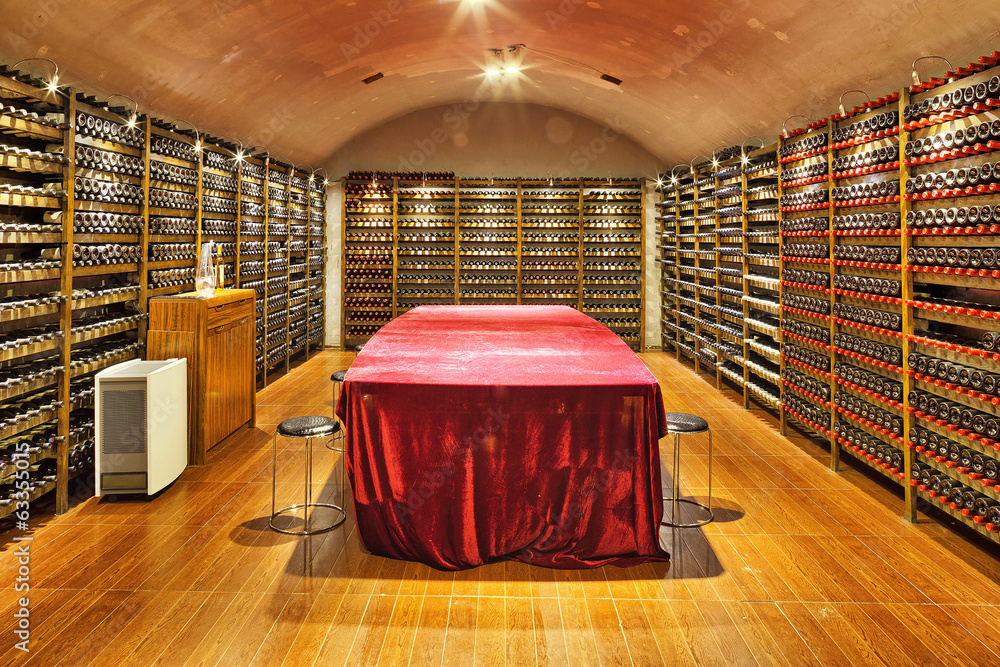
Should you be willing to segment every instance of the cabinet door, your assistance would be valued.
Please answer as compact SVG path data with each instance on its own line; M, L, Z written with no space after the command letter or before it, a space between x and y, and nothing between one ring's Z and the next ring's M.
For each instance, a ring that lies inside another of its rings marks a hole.
M255 338L254 319L252 315L248 315L235 322L231 334L230 351L232 355L232 367L234 374L233 382L231 386L233 400L235 405L234 416L236 420L234 428L252 419L252 407L255 400L254 353L254 344Z
M247 338L249 331L249 318L210 329L207 333L206 346L207 377L204 396L206 404L206 446L210 448L230 434L240 426L250 420L252 395L248 391L252 378L252 350L247 354Z

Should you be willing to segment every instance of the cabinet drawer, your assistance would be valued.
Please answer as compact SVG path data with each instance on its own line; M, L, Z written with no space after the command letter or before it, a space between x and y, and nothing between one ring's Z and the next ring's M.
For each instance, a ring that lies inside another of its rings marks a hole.
M209 306L207 309L207 328L212 329L231 322L238 319L252 314L252 299L243 300L227 303L220 306Z

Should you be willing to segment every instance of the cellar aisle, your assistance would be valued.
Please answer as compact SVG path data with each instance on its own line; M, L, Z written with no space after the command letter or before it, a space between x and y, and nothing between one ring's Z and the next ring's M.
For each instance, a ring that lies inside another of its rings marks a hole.
M709 420L715 436L714 484L718 521L701 529L661 530L672 563L585 571L554 571L505 562L453 574L362 553L351 518L341 529L305 540L269 532L271 435L276 424L290 416L330 412L330 372L347 367L354 354L327 351L294 369L258 394L258 428L238 434L210 452L206 467L188 469L177 483L153 500L78 500L65 516L35 514L30 566L31 653L0 645L0 663L22 665L151 665L506 664L740 664L995 664L1000 657L976 638L1000 622L1000 561L996 547L929 518L911 526L901 519L902 500L879 481L845 464L840 474L827 470L828 454L804 437L779 437L770 414L744 411L735 393L719 391L669 354L641 354L660 382L668 410L698 413ZM707 484L707 439L698 435L684 439L682 479L686 493L703 498ZM298 498L303 450L299 443L281 444L278 475L280 496ZM313 464L325 498L336 496L334 468L338 455L320 448ZM0 576L9 583L17 577L14 530L3 534ZM18 596L11 582L0 593L0 613L10 619ZM662 461L670 461L670 440L661 441Z

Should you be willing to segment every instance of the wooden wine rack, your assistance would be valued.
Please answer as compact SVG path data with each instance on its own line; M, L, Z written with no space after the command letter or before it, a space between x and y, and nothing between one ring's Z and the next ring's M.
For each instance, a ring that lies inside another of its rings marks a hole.
M0 77L0 97L4 102L58 116L59 124L28 120L14 114L0 114L0 143L11 147L0 151L0 222L8 228L0 236L5 261L37 258L42 248L58 248L61 261L53 267L0 271L3 298L49 297L47 302L0 310L0 336L43 325L54 325L60 334L56 338L0 352L0 370L11 373L33 361L50 358L62 370L0 392L0 405L11 405L55 388L58 407L0 431L0 449L10 450L24 433L38 426L55 429L53 448L30 453L29 464L55 459L56 481L30 489L31 501L55 489L58 514L69 507L68 481L83 472L69 470L70 450L86 440L71 429L71 411L93 409L92 398L70 400L72 396L93 386L92 375L110 365L142 356L147 325L143 316L121 322L122 316L147 314L149 298L191 290L201 242L215 240L226 287L257 286L258 304L276 296L284 311L281 326L273 329L280 341L270 349L282 352L268 357L263 335L258 340L259 382L267 384L267 372L280 366L287 367L292 356L322 345L325 314L325 180L263 154L236 160L237 146L140 115L132 121L144 133L140 146L95 137L75 125L79 113L124 127L132 114L126 109L111 109L69 89L58 95L8 77ZM141 248L141 258L125 262L73 265L74 244L117 244ZM86 178L142 188L141 198L129 203L85 200L77 197L76 179ZM138 173L105 165L91 168L76 160L77 147L107 152L142 164ZM94 217L121 215L141 218L141 227L124 233L107 226L88 226L75 219L78 214ZM193 197L193 204L180 207L152 206L151 190ZM201 148L185 157L154 149L156 139L167 139L192 149L197 137ZM151 163L196 172L195 180L184 183L151 171ZM59 184L64 194L24 194L3 185L41 186L45 183ZM179 279L153 283L154 272L190 269ZM150 223L173 218L187 223L180 234ZM122 353L94 358L95 344L122 349ZM8 461L0 469L0 483L11 483L14 466ZM188 245L186 251L164 256L162 244ZM267 315L279 311L258 310L258 330L267 329ZM260 253L242 252L243 242L261 242ZM255 285L254 260L260 260L260 286ZM260 168L259 178L244 172L251 164ZM271 209L279 226L268 229L268 214ZM10 514L17 506L0 507L0 519ZM257 205L254 211L244 210L244 202ZM27 148L44 155L24 153Z
M908 88L817 122L765 148L747 151L728 161L683 166L676 178L664 174L659 206L663 345L693 360L697 371L716 370L716 386L737 385L743 392L745 408L755 403L778 410L782 433L790 424L830 443L830 469L838 470L843 452L903 488L903 517L915 522L919 497L996 543L1000 541L1000 527L920 482L921 469L939 477L942 489L960 484L970 497L1000 506L1000 483L962 464L964 455L1000 460L1000 437L994 438L920 411L913 402L920 392L952 403L986 419L1000 419L995 394L984 394L911 369L911 353L925 355L989 374L1000 374L1000 354L984 351L976 342L982 331L1000 331L1000 270L915 266L907 255L911 248L997 248L997 226L983 226L971 233L952 226L922 231L908 221L913 212L941 208L1000 204L1000 187L938 191L931 195L907 194L907 180L920 174L972 167L991 162L992 144L982 144L964 154L941 150L926 158L906 159L904 148L909 142L1000 118L1000 98L917 121L904 121L906 106L989 81L1000 72L992 56L930 84ZM719 199L712 210L704 193L725 191L740 182L742 267L715 250L731 244L730 227L718 213L736 199ZM739 267L744 319L742 353L717 306L726 304L726 266ZM837 130L894 111L898 122L864 136L835 140ZM900 195L835 198L835 187L898 182ZM899 159L853 168L837 167L842 157L898 146ZM845 307L858 307L901 317L899 329L851 320L842 315ZM867 373L876 384L901 382L901 401L847 379L847 366ZM853 279L898 281L898 291L888 294L838 287ZM855 253L899 249L899 264L846 259L849 246ZM820 192L819 203L778 205L778 195ZM883 218L882 228L852 229L849 217L861 214ZM874 349L875 344L898 349L891 361L848 348ZM937 451L914 440L917 428L934 434L942 444ZM826 137L821 146L803 150L784 148L815 136ZM799 309L786 299L798 296L813 299L818 310ZM792 169L819 164L821 174L801 177ZM791 377L805 377L823 396L795 385ZM798 323L813 325L816 336L796 334ZM809 282L788 279L796 270L810 272ZM780 164L754 171L755 162L776 160ZM816 366L798 359L804 351L822 364ZM739 182L731 169L743 161ZM780 184L776 194L767 179ZM795 406L806 406L813 419Z
M411 179L344 179L344 234L342 344L347 349L363 344L379 326L421 304L559 304L572 306L607 325L636 351L643 342L644 179L595 179L459 178L434 181L415 176ZM367 279L355 278L359 269L372 272Z

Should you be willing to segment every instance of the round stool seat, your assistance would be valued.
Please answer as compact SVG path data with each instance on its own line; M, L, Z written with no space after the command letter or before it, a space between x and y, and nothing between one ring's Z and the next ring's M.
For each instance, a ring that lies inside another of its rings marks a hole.
M285 420L278 425L277 433L286 437L313 437L331 435L337 432L340 428L340 424L332 418L323 416L301 416Z
M707 421L698 416L684 413L666 413L666 417L669 433L697 433L708 430L709 427Z
M331 381L343 383L345 381L347 370L341 370L334 372L331 376Z

